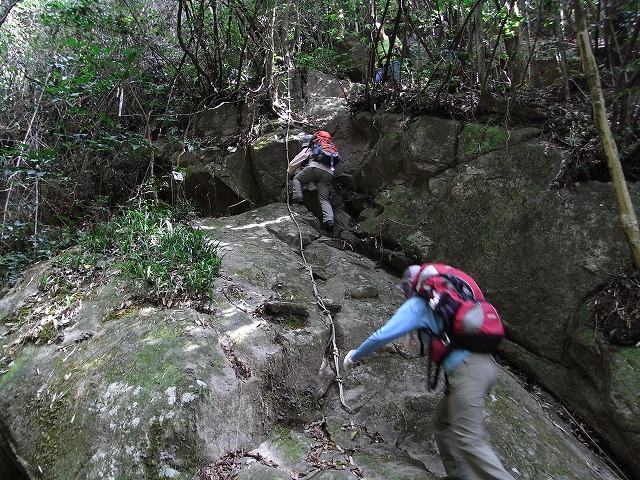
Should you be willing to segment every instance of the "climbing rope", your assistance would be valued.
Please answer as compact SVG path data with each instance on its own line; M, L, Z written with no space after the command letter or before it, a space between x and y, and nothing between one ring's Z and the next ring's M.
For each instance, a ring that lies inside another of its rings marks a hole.
M352 411L346 403L344 397L343 380L340 373L340 354L337 346L335 322L318 291L312 267L307 261L305 256L303 239L300 226L295 217L289 199L289 176L286 171L286 201L289 214L298 231L299 246L303 264L308 272L312 285L314 297L316 298L317 304L321 309L322 314L326 316L329 322L330 332L330 338L334 367L336 375L335 380L337 383L341 405L348 411ZM291 115L291 100L289 84L289 80L290 76L287 76L286 92L287 104L287 113L285 143L287 168L290 162L289 146Z

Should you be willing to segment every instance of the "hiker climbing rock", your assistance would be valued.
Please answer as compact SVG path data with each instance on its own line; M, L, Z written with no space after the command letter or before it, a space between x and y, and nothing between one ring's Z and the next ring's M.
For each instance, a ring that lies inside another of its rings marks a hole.
M288 167L288 173L292 177L292 204L303 204L303 184L315 183L322 214L323 229L330 231L334 229L334 213L330 202L330 198L335 171L335 167L341 159L329 133L325 131L318 131L312 135L304 138L302 151L291 160Z
M437 306L447 295L458 296L453 290L445 293L444 289L454 287L448 280L457 281L458 277L442 270L449 269L454 273L466 274L450 267L438 264L411 265L404 272L402 281L398 286L407 299L387 322L357 348L348 352L343 361L344 371L348 374L358 360L396 339L416 331L428 341L434 338L446 345L446 352L440 360L445 374L446 386L444 396L435 407L433 418L436 442L448 479L470 480L478 478L502 480L513 480L512 476L507 472L486 438L484 419L485 398L498 379L498 368L490 353L483 347L475 351L457 346L454 332L451 338L442 336L449 328L443 316L444 309L437 310ZM461 284L468 287L467 293L476 290L481 297L481 291L468 275ZM491 324L496 319L486 318L486 323ZM433 287L428 286L430 276L432 281ZM475 332L479 332L483 329L479 325ZM433 275L428 275L430 269Z

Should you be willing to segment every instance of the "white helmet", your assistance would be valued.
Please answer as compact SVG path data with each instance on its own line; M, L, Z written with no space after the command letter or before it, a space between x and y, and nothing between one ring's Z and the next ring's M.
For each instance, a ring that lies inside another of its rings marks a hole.
M300 141L301 141L301 146L304 147L308 147L310 144L312 139L312 135L307 134L305 135L304 135Z
M416 293L413 287L415 281L421 270L421 265L411 265L404 270L401 282L395 286L404 294L406 298L410 298Z

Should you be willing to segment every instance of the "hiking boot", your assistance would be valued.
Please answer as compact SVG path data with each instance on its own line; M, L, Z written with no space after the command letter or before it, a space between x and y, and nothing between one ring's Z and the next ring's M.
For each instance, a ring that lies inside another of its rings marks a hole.
M328 231L333 231L334 227L334 222L332 221L328 221L323 224L323 228Z

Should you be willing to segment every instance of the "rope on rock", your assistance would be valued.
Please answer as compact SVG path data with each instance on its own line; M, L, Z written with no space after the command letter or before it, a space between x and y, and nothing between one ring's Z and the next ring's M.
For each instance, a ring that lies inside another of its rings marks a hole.
M343 381L340 372L340 354L337 346L336 333L336 325L331 313L325 304L317 289L317 284L314 277L312 266L307 262L304 251L304 245L300 226L295 217L291 208L289 197L289 175L285 172L286 180L286 200L288 212L298 231L299 247L304 267L307 269L313 290L313 293L319 307L321 308L322 314L326 316L329 322L330 332L330 337L336 382L339 390L340 404L348 411L352 411L346 403L344 396ZM286 93L287 103L287 113L285 143L287 167L290 161L289 146L291 115L291 99L289 85L289 80L287 79Z

